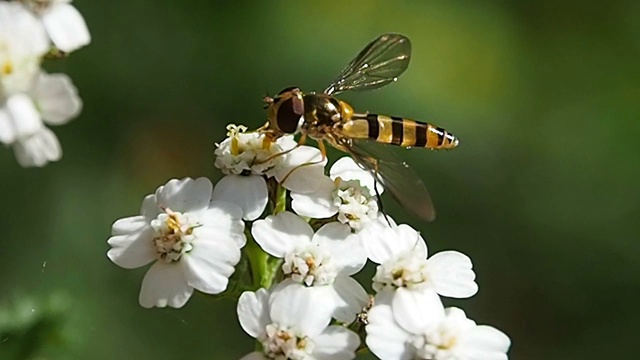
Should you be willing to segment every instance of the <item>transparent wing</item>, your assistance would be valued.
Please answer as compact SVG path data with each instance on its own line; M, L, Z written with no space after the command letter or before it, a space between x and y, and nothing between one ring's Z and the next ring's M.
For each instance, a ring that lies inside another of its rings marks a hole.
M384 188L392 197L398 203L408 212L428 222L435 220L435 210L430 196L425 185L415 171L399 158L387 147L383 145L364 140L362 141L332 137L333 142L335 142L337 148L346 152L364 169L370 171L382 184Z
M326 94L336 94L348 90L358 91L379 88L397 80L397 77L405 71L409 64L411 51L411 45L409 39L402 35L389 33L380 36L371 42L363 49L360 52L325 91Z

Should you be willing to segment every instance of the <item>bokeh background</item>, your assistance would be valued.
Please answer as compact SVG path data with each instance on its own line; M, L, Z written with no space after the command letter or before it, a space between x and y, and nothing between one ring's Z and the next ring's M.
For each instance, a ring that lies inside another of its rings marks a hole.
M40 169L20 169L9 150L0 152L0 224L0 359L235 359L252 350L253 342L237 325L234 303L195 295L183 309L142 309L136 300L145 269L123 270L110 263L105 254L112 221L138 212L143 197L171 178L207 176L215 181L222 175L212 167L214 143L224 138L226 124L232 122L257 127L265 121L261 97L291 85L320 92L367 42L384 32L401 32L413 42L413 57L409 68L397 83L376 91L342 96L359 109L434 122L461 137L461 147L451 152L397 151L415 168L429 186L440 217L432 224L421 223L389 204L391 215L423 231L432 252L447 249L461 250L473 259L481 291L471 299L446 303L463 307L471 318L500 328L512 337L511 359L629 359L638 357L640 274L640 169L638 158L640 151L640 3L635 1L488 1L478 2L340 1L202 2L134 0L101 2L75 1L93 34L93 43L64 60L46 62L48 71L63 71L72 77L85 103L81 117L55 130L65 150L62 161ZM371 267L361 277L371 277Z

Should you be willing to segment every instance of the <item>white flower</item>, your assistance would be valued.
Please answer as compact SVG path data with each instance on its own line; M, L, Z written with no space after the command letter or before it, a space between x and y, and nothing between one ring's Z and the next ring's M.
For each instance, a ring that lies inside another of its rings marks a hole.
M194 289L210 294L220 293L226 289L229 278L234 271L234 266L240 261L240 249L246 242L240 208L233 204L222 202L210 202L212 191L212 184L207 178L192 179L186 178L182 180L171 179L166 185L159 187L155 193L146 197L142 203L141 215L120 219L113 224L112 235L108 241L111 248L107 255L115 263L124 268L137 268L155 261L144 277L139 298L140 304L144 307L182 307L190 297Z
M315 218L328 218L336 214L339 222L347 224L356 231L360 230L370 222L378 218L378 206L374 187L376 183L371 173L362 169L349 157L343 157L331 167L329 177L323 176L315 181L315 190L310 193L291 192L293 210L300 215ZM382 186L377 185L378 195L383 192Z
M41 72L36 76L28 93L17 93L9 96L4 103L0 105L0 141L8 145L12 145L18 162L23 166L42 166L51 161L58 161L62 155L62 151L56 135L44 126L43 122L53 125L60 125L67 122L79 114L82 104L75 88L68 76L61 74L49 74Z
M375 233L368 232L368 238L362 239L370 260L378 264L373 280L373 289L379 293L384 292L393 292L393 309L398 308L397 302L409 301L407 297L419 296L423 292L434 291L443 296L458 298L472 297L478 290L472 266L471 260L465 255L456 251L446 251L440 252L427 259L427 247L425 242L418 232L409 226L403 225L388 227L379 227Z
M263 289L254 292L244 292L238 301L237 312L240 323L245 332L259 341L262 345L262 351L251 353L241 359L248 360L278 359L283 360L347 360L356 358L355 352L360 343L358 336L353 332L341 326L329 326L329 317L325 316L327 307L322 298L313 297L310 293L297 291L291 286L286 286L270 293Z
M264 251L275 257L284 259L282 270L286 279L285 283L292 282L291 286L299 288L299 291L309 292L314 297L329 299L332 303L333 317L342 322L349 323L353 321L356 315L368 302L368 295L359 283L349 276L360 271L366 262L366 255L358 236L351 234L349 226L335 222L324 225L314 234L313 229L301 217L289 212L282 212L275 216L269 216L264 220L257 220L252 226L252 236Z
M245 220L254 220L262 214L268 202L268 190L265 178L273 177L287 189L303 192L310 189L310 184L323 176L324 166L326 162L318 149L308 146L298 146L291 135L279 138L275 143L266 143L264 137L256 132L245 133L246 127L242 126L228 125L228 138L218 145L215 151L216 158L215 166L221 169L226 176L217 183L214 190L213 199L232 202L243 208Z
M36 15L40 17L49 36L56 47L65 52L70 52L75 50L90 43L91 39L87 26L84 19L78 10L71 4L71 0L22 0Z
M510 345L510 340L504 333L490 326L476 325L474 321L467 319L465 314L462 310L455 307L444 309L438 297L433 293L425 293L414 303L406 304L401 312L393 311L391 307L385 303L375 305L368 313L368 324L366 328L367 335L366 342L370 350L382 360L412 360L416 359L433 360L508 360L507 352Z
M31 86L33 77L37 74L42 56L48 51L49 43L44 28L36 18L19 3L1 1L0 6L0 104L10 95L17 92L27 91Z

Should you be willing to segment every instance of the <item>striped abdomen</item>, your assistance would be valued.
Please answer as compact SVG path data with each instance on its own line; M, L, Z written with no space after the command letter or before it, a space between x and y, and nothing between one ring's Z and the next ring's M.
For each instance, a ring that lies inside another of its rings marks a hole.
M398 117L392 117L384 115L370 114L360 116L355 114L352 118L344 123L340 132L345 136L351 138L368 139L387 144L391 144L406 147L422 147L432 149L451 149L457 147L459 142L456 136L439 127L430 124L402 118Z

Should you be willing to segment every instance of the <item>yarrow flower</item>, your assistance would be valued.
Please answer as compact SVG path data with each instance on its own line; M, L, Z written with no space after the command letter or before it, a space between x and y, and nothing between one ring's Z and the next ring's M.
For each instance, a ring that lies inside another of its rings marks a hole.
M366 254L359 238L351 233L348 226L335 222L324 225L314 234L313 230L301 217L289 212L283 212L273 216L269 216L264 220L257 220L252 226L252 235L264 251L277 258L283 258L282 272L285 278L301 291L308 291L312 297L325 298L332 304L332 316L341 322L350 323L367 303L369 298L363 287L350 276L360 271L366 263Z
M268 190L265 178L275 178L286 189L304 192L315 179L322 177L326 161L322 156L319 150L309 146L298 146L291 135L279 138L276 142L268 142L264 136L256 132L245 132L247 128L243 126L228 125L228 138L221 143L217 144L215 166L220 169L226 176L217 183L214 192L214 198L235 203L243 209L245 220L254 220L262 214L268 202Z
M490 326L478 325L473 321L467 318L465 313L461 309L453 307L445 309L437 296L432 293L425 293L415 298L415 302L406 304L400 311L395 310L387 303L376 304L368 313L368 324L366 328L367 335L366 342L370 350L382 360L412 359L431 360L508 360L507 353L511 341L504 333Z
M405 224L397 225L393 219L379 210L377 196L384 190L371 173L362 169L349 157L333 163L328 175L324 174L325 159L318 149L298 145L290 135L270 140L258 132L246 132L246 127L229 125L227 139L217 145L215 164L225 175L215 187L205 178L172 180L144 199L141 215L118 220L114 223L108 256L117 265L133 269L154 262L143 280L139 300L143 307L183 306L195 289L208 294L218 294L224 291L227 298L238 299L237 314L242 329L258 342L257 350L246 355L241 360L353 360L358 352L368 349L382 360L506 360L510 339L496 328L477 325L459 308L444 308L440 296L459 298L472 297L478 290L470 258L458 251L443 251L428 257L427 245L419 232ZM377 264L371 285L375 295L370 293L353 277L363 269L368 259ZM232 275L234 285L227 289Z
M375 196L376 182L370 172L363 170L349 157L343 157L334 163L330 170L330 177L322 176L312 183L314 192L291 192L292 204L292 209L300 215L315 218L328 218L337 214L337 220L348 225L356 231L360 230L369 223L379 218L377 198ZM377 186L378 194L381 194L384 190L382 186Z
M329 318L325 315L330 309L322 298L317 297L308 292L298 291L293 286L285 286L269 293L266 289L261 289L256 292L246 292L241 295L238 301L237 312L240 324L245 332L259 341L262 346L262 351L250 353L241 360L285 359L296 360L326 359L339 360L347 360L356 358L355 352L360 343L358 335L344 327L335 325L329 326Z
M139 298L140 304L144 307L182 307L192 294L194 288L207 294L218 294L225 290L236 265L240 259L240 249L246 244L241 209L234 204L218 201L210 202L213 184L206 178L191 179L186 178L182 180L172 180L144 199L140 215L121 219L114 223L108 243L111 247L107 255L115 263L124 268L136 268L154 262L144 278Z
M39 68L42 58L49 50L49 40L44 26L22 3L0 1L0 141L7 146L12 146L18 161L23 167L42 166L51 161L58 161L62 155L61 147L56 136L46 125L63 125L79 114L82 104L76 89L69 78L63 74L48 74ZM29 3L45 5L46 1L34 1ZM62 2L58 5L64 8L71 6Z

